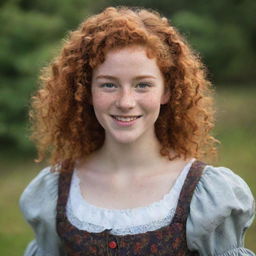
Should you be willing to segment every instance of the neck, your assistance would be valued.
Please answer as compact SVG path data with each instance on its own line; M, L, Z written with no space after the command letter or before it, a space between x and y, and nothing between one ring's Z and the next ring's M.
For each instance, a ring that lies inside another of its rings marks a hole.
M160 155L160 151L161 145L155 135L153 138L149 140L136 141L136 142L124 144L115 141L106 137L104 144L101 149L97 151L95 155L98 161L99 165L99 169L103 170L107 170L107 172L114 174L123 174L127 173L132 174L141 172L141 174L147 170L151 170L157 168L159 168L159 164L168 162L169 160Z

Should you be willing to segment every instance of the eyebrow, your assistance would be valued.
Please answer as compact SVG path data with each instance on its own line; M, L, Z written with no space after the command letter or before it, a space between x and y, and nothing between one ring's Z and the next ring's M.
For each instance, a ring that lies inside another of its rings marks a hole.
M114 76L108 75L100 75L96 76L96 79L100 79L102 78L114 80L118 80L118 78ZM155 76L149 75L139 75L141 76L137 76L133 79L136 80L142 79L146 78L157 79Z

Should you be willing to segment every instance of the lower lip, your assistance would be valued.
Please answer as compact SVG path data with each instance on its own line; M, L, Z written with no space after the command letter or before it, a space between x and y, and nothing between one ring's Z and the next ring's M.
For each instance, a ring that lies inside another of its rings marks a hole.
M134 125L136 122L140 117L134 120L128 121L121 121L116 119L112 117L115 122L118 126L126 127Z

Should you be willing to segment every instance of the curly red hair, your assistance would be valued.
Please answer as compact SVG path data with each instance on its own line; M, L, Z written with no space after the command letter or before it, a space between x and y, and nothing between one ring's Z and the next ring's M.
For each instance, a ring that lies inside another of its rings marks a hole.
M90 17L82 23L76 31L71 32L63 47L59 56L46 68L42 70L41 87L33 97L30 114L32 123L32 139L36 142L40 161L49 155L51 164L54 165L65 162L71 165L76 160L87 156L102 146L104 141L104 130L96 119L91 101L91 86L92 72L95 67L104 61L106 53L111 49L124 47L132 45L141 45L146 47L150 56L155 57L165 79L165 86L170 90L170 99L168 103L161 106L160 114L155 124L155 132L161 144L161 155L167 157L171 160L181 156L185 158L192 157L201 158L215 156L217 152L215 145L218 141L209 134L214 125L213 90L210 83L206 78L205 69L198 56L190 48L183 38L165 17L161 17L158 12L139 8L122 7L115 8L111 7L107 8L99 14ZM175 152L174 156L169 154L171 150Z

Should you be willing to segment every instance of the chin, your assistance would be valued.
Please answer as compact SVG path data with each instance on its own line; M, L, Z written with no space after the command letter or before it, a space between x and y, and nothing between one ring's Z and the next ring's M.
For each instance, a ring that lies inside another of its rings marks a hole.
M138 140L135 138L115 138L115 140L117 143L124 144L128 144L126 145L134 143Z
M120 135L118 136L112 135L110 139L113 140L118 143L123 144L130 144L134 143L139 140L140 136L133 136L136 134L131 134L131 136L127 135L129 136L125 135Z

